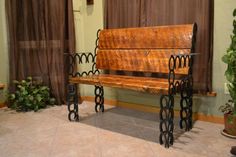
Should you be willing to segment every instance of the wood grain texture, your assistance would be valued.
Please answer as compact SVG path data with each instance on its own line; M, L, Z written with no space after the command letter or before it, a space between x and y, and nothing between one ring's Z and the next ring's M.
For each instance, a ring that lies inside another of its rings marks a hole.
M111 70L133 71L146 72L165 73L169 73L169 59L171 55L182 54L188 54L190 53L190 49L134 49L130 50L119 49L115 50L98 50L96 62L96 66L98 69ZM177 74L187 74L188 72L188 68L180 68L175 70L176 75Z
M143 77L129 76L117 75L103 74L99 74L101 75L96 75L81 77L70 78L70 83L81 84L98 85L103 86L114 87L118 88L129 89L142 92L146 92L156 94L167 94L168 92L168 80L166 79L157 78Z
M135 28L102 30L99 35L99 41L97 53L96 64L96 69L111 70L130 71L154 73L169 73L169 59L171 55L184 54L188 54L191 52L192 42L193 25L182 25L180 26L171 26L153 27ZM106 74L97 75L71 78L69 83L82 84L86 84L104 86L114 87L156 94L168 94L169 83L167 78L158 78L146 77L130 76ZM175 74L188 74L188 68L180 67L175 70Z
M144 49L175 48L190 49L192 45L192 39L193 25L173 25L171 26L166 26L148 27L136 28L114 29L105 29L100 32L99 37L99 46L98 44L99 49Z

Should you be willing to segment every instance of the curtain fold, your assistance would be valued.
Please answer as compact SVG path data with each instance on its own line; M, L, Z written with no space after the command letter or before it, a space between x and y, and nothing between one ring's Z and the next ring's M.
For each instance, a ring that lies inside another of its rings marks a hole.
M213 47L213 16L214 0L196 0L192 1L188 0L105 0L105 28L119 28L134 27L155 26L162 25L185 24L190 24L196 22L198 26L197 39L195 52L201 54L195 57L193 71L194 69L194 88L196 92L201 93L212 92L212 69Z
M9 32L9 48L10 70L10 90L14 90L13 80L19 80L24 79L29 76L42 79L44 84L50 87L52 94L56 99L58 104L62 104L65 99L65 89L67 80L66 61L65 63L64 53L74 52L75 48L75 39L72 0L6 0L6 9Z

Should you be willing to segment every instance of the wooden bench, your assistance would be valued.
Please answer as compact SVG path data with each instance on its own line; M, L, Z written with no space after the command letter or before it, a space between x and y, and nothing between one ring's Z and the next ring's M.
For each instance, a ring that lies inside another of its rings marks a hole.
M161 95L160 102L160 133L159 142L167 147L173 144L174 139L173 134L174 125L173 121L174 117L174 95L179 93L181 98L180 103L181 110L180 111L180 127L185 128L186 132L192 128L192 89L193 85L192 68L192 60L194 52L194 47L196 39L196 34L197 28L196 24L192 24L188 25L163 26L155 27L132 28L120 29L106 29L98 31L95 50L94 54L90 53L80 53L69 55L70 66L69 71L70 78L69 79L67 103L69 112L68 117L70 121L75 120L79 120L77 88L76 84L84 84L95 85L95 110L104 112L104 93L103 86L121 88ZM93 63L91 71L85 72L77 72L76 69L77 64L86 63L90 62L91 60ZM146 74L145 76L125 75L127 71L132 73L141 72ZM123 74L115 74L103 73L107 70L117 71Z

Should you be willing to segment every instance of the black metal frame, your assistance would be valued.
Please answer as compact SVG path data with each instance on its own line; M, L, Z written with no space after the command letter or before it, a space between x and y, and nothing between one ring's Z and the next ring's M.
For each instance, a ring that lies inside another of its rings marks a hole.
M174 139L173 133L174 127L174 95L178 94L179 92L181 97L180 102L180 120L179 125L181 129L185 128L185 131L189 131L192 127L192 106L193 100L192 102L193 92L193 79L192 72L193 60L193 56L197 54L195 52L194 54L196 38L197 26L195 23L193 29L192 45L191 52L190 54L186 54L172 55L171 56L169 60L169 67L168 82L169 84L168 95L162 95L160 99L160 127L159 125L160 132L159 141L161 145L164 144L166 148L169 148L169 146L173 145ZM187 76L182 79L180 80L182 81L175 80L175 69L181 68L185 68L183 67L188 67L188 72Z
M174 121L174 96L179 92L181 96L180 103L181 108L180 113L180 123L179 123L181 130L185 125L185 130L188 131L192 128L192 97L193 91L192 64L192 56L194 55L189 54L191 55L172 55L169 60L169 69L168 80L169 84L168 95L162 95L160 99L160 134L159 138L160 144L164 144L167 148L171 145L173 145L174 139L173 134L174 124L173 119ZM188 66L189 70L188 75L181 80L182 81L175 80L175 69L179 68L183 68Z
M67 60L69 64L68 68L69 73L69 77L75 77L79 76L80 77L84 76L100 74L100 72L96 67L96 59L98 46L99 34L100 30L98 30L97 32L97 36L96 43L95 41L96 46L94 50L94 54L90 53L91 52L86 53L86 52L81 53L67 54ZM67 87L67 104L69 113L68 114L68 119L71 121L78 121L79 119L78 95L77 90L77 85L72 83L69 83ZM97 113L100 109L100 111L104 112L104 91L102 86L96 85L95 86L95 91L94 89L95 97L95 110ZM76 69L77 69L77 64L83 64L85 63L93 63L92 66L91 70L89 71L78 72Z

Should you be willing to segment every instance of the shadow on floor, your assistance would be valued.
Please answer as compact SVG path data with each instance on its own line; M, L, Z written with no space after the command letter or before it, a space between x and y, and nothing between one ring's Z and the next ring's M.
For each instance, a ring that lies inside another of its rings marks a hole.
M153 142L158 142L159 144L159 133L160 135L159 126L159 114L153 113L142 112L135 110L126 109L118 107L113 107L115 108L106 109L104 113L91 113L91 111L83 112L85 113L80 113L80 122L84 124L91 125L98 128L130 136ZM179 128L179 118L175 117L174 122L175 123L174 134L175 141L182 144L187 144L186 141L182 141L178 140L180 136L190 139L192 137L187 134L185 134L185 130ZM199 129L195 129L194 132L196 134L198 133L200 128Z

